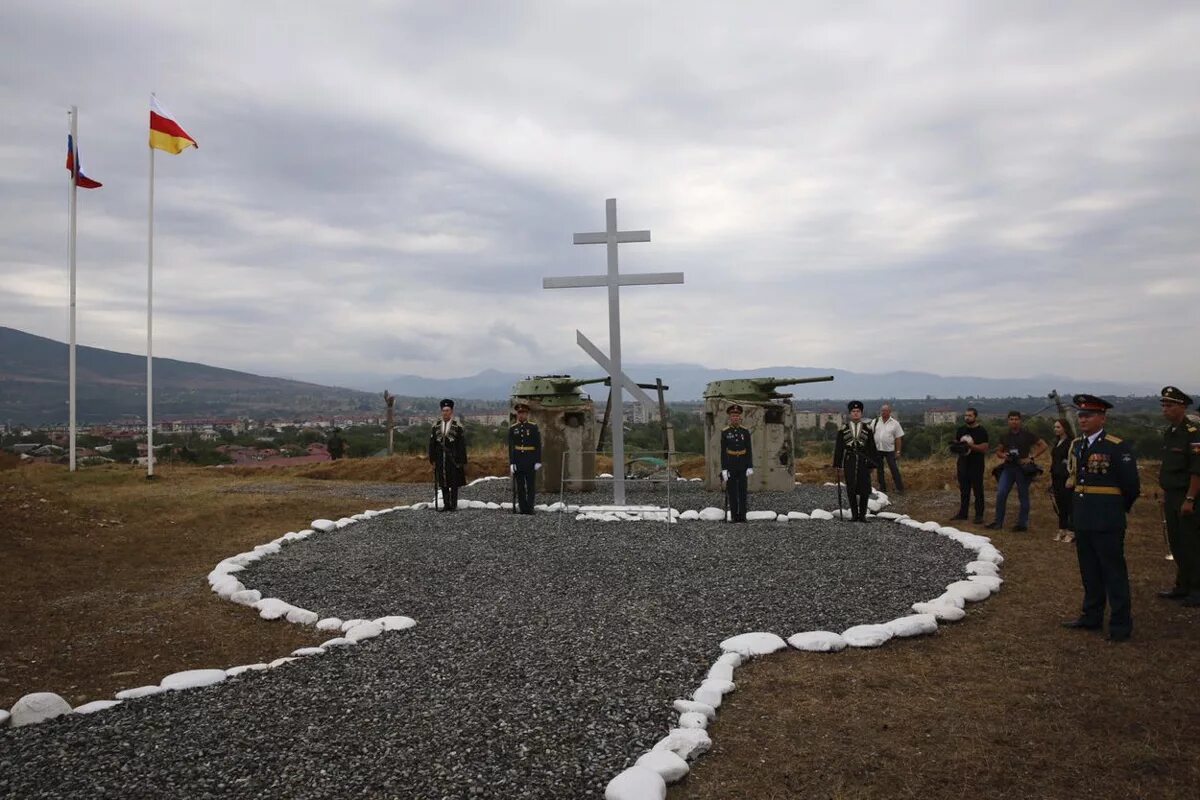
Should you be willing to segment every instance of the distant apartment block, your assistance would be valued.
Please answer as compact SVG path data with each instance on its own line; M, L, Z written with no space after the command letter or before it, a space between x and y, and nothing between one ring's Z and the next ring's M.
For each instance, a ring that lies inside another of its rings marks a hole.
M926 426L941 425L952 425L956 423L958 415L956 410L952 409L929 409L924 412L924 423Z

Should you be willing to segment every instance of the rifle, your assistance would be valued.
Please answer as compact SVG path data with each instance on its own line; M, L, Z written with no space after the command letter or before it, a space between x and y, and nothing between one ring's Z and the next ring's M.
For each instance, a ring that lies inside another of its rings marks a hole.
M729 521L728 516L728 489L726 480L723 475L720 480L723 499L723 504L722 508L723 512L723 517L725 521Z
M838 506L838 512L839 518L844 519L842 494L843 476L842 468L835 466L835 478L837 482Z
M517 514L517 487L515 477L515 470L510 468L510 480L512 499L512 513Z
M1159 503L1160 507L1161 528L1164 542L1167 548L1167 552L1164 560L1171 561L1175 560L1171 549L1165 514L1165 497L1156 492L1155 496Z

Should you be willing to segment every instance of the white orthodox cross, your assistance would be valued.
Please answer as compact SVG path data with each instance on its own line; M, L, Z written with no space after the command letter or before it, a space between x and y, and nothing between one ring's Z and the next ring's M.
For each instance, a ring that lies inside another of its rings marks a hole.
M612 425L614 492L614 504L621 505L625 503L624 481L623 390L633 383L622 373L620 325L619 286L627 285L683 284L683 273L646 273L634 275L620 275L618 267L618 243L650 242L650 231L617 231L616 199L606 199L606 230L602 232L574 234L574 244L607 244L607 274L595 276L576 276L543 278L543 289L604 287L608 288L610 358L604 360L585 348L607 371L611 379L611 390L617 393L612 407L617 414L616 424Z

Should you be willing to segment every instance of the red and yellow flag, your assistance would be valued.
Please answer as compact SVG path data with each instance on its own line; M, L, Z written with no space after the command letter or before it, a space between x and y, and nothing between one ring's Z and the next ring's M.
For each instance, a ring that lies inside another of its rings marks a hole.
M149 144L151 148L162 150L174 154L178 154L189 147L198 147L196 141L188 134L182 128L169 113L164 109L155 96L151 96Z

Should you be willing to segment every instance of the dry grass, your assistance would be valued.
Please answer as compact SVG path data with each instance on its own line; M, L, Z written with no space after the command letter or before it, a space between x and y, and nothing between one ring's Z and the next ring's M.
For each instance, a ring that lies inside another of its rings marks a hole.
M1134 591L1135 640L1115 646L1094 635L1062 630L1056 623L1076 613L1080 594L1073 549L1050 540L1054 527L1043 488L1035 497L1033 535L999 533L994 539L1006 557L1004 591L929 639L828 656L788 653L759 660L738 672L739 691L729 696L713 729L715 748L670 795L674 800L718 798L1049 797L1193 797L1200 782L1200 710L1195 687L1200 668L1200 613L1153 598L1170 578L1154 503L1143 499L1135 512L1127 547ZM328 480L354 483L423 480L428 465L417 456L265 470L166 469L151 483L139 470L106 466L71 475L58 466L0 468L0 558L5 566L0 599L0 707L33 690L55 690L76 703L108 696L117 689L158 681L165 673L200 666L227 666L273 658L320 639L311 628L259 620L252 612L217 599L203 578L219 559L302 527L312 518L357 512L381 502L330 494ZM902 464L910 491L901 500L915 517L945 520L958 507L949 459ZM502 473L504 453L473 453L473 475ZM282 483L300 487L290 494L229 493L228 488ZM830 478L820 459L809 458L797 470L806 482ZM698 460L684 465L684 475L703 468ZM423 498L407 498L397 486L396 503Z

